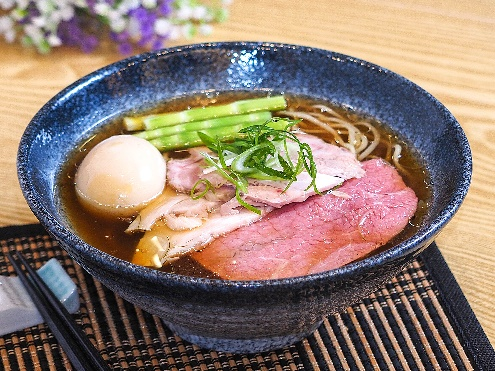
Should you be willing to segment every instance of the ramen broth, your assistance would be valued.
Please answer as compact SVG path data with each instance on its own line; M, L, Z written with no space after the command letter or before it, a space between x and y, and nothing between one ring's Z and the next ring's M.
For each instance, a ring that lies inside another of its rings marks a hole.
M86 141L75 151L63 170L60 182L60 191L64 210L76 232L89 244L111 255L127 261L131 261L137 244L143 233L126 233L125 231L132 219L110 218L106 215L98 215L85 209L80 203L75 191L74 182L75 173L84 156L88 153L91 148L104 139L113 135L124 134L121 121L117 121L106 126ZM386 159L390 155L389 147L384 142L399 143L402 147L400 162L401 168L405 170L398 169L406 185L414 190L419 200L417 211L407 227L398 235L376 251L384 250L415 233L424 214L429 196L428 177L414 150L401 141L398 136L383 125L367 117L363 118L351 111L331 105L330 107L351 122L356 122L364 119L372 124L380 133L381 138L385 138L372 153L372 157L381 157ZM165 103L146 113L170 112L215 104L227 103L231 101L253 97L253 93L224 93L220 93L195 95L191 97L176 99ZM207 270L186 255L177 260L166 264L160 269L167 272L202 277L215 278L215 274ZM306 111L315 104L324 104L328 106L328 102L322 102L302 97L286 96L288 110L299 111ZM302 122L298 125L303 131L314 132L315 125ZM317 134L328 142L333 143L331 133ZM176 192L166 187L165 192ZM181 156L179 151L170 155Z

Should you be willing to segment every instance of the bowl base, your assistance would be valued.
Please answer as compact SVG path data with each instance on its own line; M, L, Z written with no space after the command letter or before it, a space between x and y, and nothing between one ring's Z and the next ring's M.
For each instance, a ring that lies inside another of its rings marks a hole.
M308 330L301 333L279 336L273 336L245 339L226 338L203 336L193 333L189 329L171 324L166 324L175 334L184 340L188 341L204 349L234 353L255 353L274 350L289 346L299 341L312 334L321 324L323 320L311 326Z

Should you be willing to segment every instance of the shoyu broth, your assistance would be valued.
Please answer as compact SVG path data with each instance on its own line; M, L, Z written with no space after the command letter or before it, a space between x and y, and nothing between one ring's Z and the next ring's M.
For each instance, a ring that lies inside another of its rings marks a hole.
M60 180L60 189L64 210L69 218L75 230L86 242L99 249L123 260L131 261L137 244L143 233L126 233L125 231L132 219L122 219L114 218L89 212L80 204L76 195L74 184L74 176L78 165L86 153L99 142L112 135L124 133L122 123L118 121L109 124L86 141L76 150L62 172ZM391 241L376 251L382 250L413 234L417 228L424 213L429 198L428 177L423 167L417 159L413 149L409 148L406 143L402 142L397 134L390 131L387 127L369 118L363 118L355 113L340 107L332 106L325 102L315 101L304 97L286 96L288 110L304 112L310 110L314 104L324 104L352 123L364 120L370 123L379 131L382 141L372 153L372 157L380 157L390 160L390 149L387 143L399 143L402 148L399 171L406 184L414 190L419 200L418 209L414 217L406 228ZM253 93L240 93L211 93L176 99L162 104L150 113L171 112L196 107L225 103L236 100L253 97ZM164 265L160 270L186 275L215 278L215 274L205 269L191 258L185 256L175 261ZM314 124L300 123L299 127L303 130L313 133L316 128ZM334 143L334 137L329 133L317 134L330 143ZM166 192L175 192L169 188ZM342 138L346 138L346 134L342 134Z

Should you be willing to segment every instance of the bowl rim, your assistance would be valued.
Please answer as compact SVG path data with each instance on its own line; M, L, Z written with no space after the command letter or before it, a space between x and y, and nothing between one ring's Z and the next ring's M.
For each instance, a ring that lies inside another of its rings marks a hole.
M364 272L376 265L391 262L410 253L416 254L431 243L440 230L454 215L458 210L466 196L471 181L472 169L472 157L467 138L459 123L448 109L427 91L408 79L388 69L367 61L334 51L303 45L261 41L222 41L182 45L134 55L100 68L73 82L54 96L38 111L27 126L21 138L17 155L17 171L20 186L28 205L51 236L60 241L69 241L77 246L77 250L99 266L113 273L144 277L151 282L155 283L202 288L214 288L223 289L234 286L248 291L262 287L288 287L301 286L310 282L338 280ZM252 50L257 49L269 50L273 52L281 48L286 49L303 50L307 52L322 54L371 69L375 69L396 79L425 95L443 114L452 125L462 143L464 163L462 167L464 176L448 204L430 224L424 232L415 234L390 248L359 261L352 262L342 267L327 271L303 276L264 280L228 280L208 278L201 278L168 273L130 263L91 246L66 227L46 209L41 195L36 192L30 178L28 162L31 150L31 142L37 134L37 124L53 105L58 104L68 99L80 89L133 64L144 63L164 56L197 51L217 51L221 49L231 50L240 48Z

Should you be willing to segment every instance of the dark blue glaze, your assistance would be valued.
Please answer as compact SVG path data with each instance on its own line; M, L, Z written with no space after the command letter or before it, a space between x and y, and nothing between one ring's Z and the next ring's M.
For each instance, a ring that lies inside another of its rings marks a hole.
M25 198L36 216L49 232L84 269L121 296L148 311L159 315L178 335L203 347L236 352L250 352L273 349L292 343L311 333L326 315L343 309L375 290L392 277L431 242L459 208L468 190L472 168L470 149L466 138L457 121L440 102L412 82L390 71L365 61L328 51L306 47L269 43L238 42L194 45L174 48L135 56L105 67L81 79L58 94L39 111L28 126L21 140L18 155L18 175ZM415 235L383 253L339 269L310 276L268 281L229 281L202 279L168 274L134 265L108 255L83 242L74 232L64 215L57 188L57 179L61 166L76 146L92 131L128 111L147 109L162 100L198 92L247 89L275 91L321 98L373 117L387 124L415 147L430 173L433 192L430 209L419 230Z

